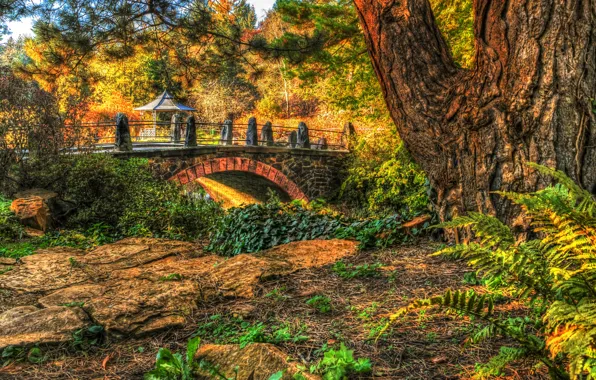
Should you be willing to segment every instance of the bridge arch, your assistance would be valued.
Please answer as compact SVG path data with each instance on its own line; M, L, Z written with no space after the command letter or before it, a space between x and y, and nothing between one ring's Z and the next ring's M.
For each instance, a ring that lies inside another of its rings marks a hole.
M271 166L259 161L248 158L240 157L224 157L220 158L212 158L198 163L180 171L169 179L175 181L182 185L192 182L196 179L207 176L212 173L216 173L233 171L248 172L266 178L277 185L293 199L309 201L307 197L299 187L285 175L280 171Z

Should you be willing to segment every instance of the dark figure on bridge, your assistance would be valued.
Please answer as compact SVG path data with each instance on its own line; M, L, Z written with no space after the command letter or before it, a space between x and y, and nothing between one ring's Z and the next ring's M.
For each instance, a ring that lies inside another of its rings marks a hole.
M195 118L192 114L187 118L186 127L185 146L188 147L193 147L197 146L197 142L196 125Z
M116 130L115 149L119 151L132 151L132 141L130 133L129 124L128 119L126 115L122 113L118 113L116 117Z
M220 132L220 137L219 144L221 145L225 145L226 141L227 124L226 126L227 119L226 121L223 125Z
M268 122L266 122L261 131L261 145L272 146L274 145L274 141L272 128L272 124L269 120Z
M226 121L225 119L220 135L220 144L223 145L233 145L233 124L231 119L227 119Z
M248 122L248 127L246 137L246 145L249 146L254 146L258 145L258 144L257 122L255 117L251 117Z
M299 124L297 138L297 144L298 148L304 148L309 149L310 147L309 133L307 125L303 122L300 122Z
M297 132L295 131L293 131L289 134L288 139L288 143L290 148L296 148L297 142Z
M182 115L178 113L177 113L173 115L172 114L171 125L171 135L174 143L179 143L181 139L182 133L181 135L182 124L183 122Z

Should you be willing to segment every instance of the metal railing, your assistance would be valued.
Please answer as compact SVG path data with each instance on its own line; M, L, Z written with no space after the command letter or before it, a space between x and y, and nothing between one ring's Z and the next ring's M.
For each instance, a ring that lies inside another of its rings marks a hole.
M185 145L185 136L186 122L158 122L130 120L128 124L132 145L165 146L176 147ZM61 135L68 137L70 149L107 149L114 146L116 139L116 120L108 122L87 122L72 124L65 124L61 129ZM249 125L245 123L232 123L232 140L222 141L221 134L224 123L204 122L196 122L196 146L228 145L239 146L246 146L247 130ZM343 150L348 149L349 139L345 127L343 130L323 129L307 129L311 148L316 149ZM298 126L293 127L278 125L271 125L273 141L256 140L256 145L291 148L290 137L291 133L298 130ZM20 141L19 145L26 146L26 140L31 131L27 128L11 128L9 131L15 139ZM261 137L261 131L265 124L257 124L257 136ZM178 138L174 136L175 127L179 129ZM321 139L325 139L324 146L320 145Z
M185 135L186 123L134 121L129 121L130 134L133 144L142 144L161 143L185 145ZM319 148L318 143L324 137L326 149L339 150L347 149L346 143L345 132L341 130L323 129L308 129L311 148ZM90 131L84 135L92 139L96 145L102 145L114 144L116 137L116 122L103 122L101 123L89 123L79 124L78 128ZM221 131L225 124L209 122L196 122L196 141L198 146L223 145L230 145L229 142L224 142L221 137ZM273 139L272 146L281 147L290 147L290 134L299 128L277 125L272 125ZM231 145L246 145L248 123L233 123L233 137L231 141ZM257 124L257 136L261 136L261 130L266 124ZM179 138L175 140L174 131L175 126L180 129ZM257 139L258 145L267 145L268 141Z

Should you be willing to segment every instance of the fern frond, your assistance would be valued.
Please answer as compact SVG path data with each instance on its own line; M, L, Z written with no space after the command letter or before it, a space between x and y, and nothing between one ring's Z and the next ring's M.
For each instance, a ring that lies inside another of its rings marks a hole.
M499 376L508 364L514 361L525 357L528 353L524 347L518 348L506 347L504 346L500 348L499 354L493 357L485 364L477 367L477 371L476 378L487 378L493 376Z
M575 198L582 201L587 200L587 204L582 206L582 210L587 212L589 209L596 210L596 206L593 198L590 192L580 187L577 183L567 176L564 172L541 165L534 163L528 162L527 165L543 174L551 177L556 180L556 182L568 189L571 195Z
M434 227L443 228L454 228L471 227L477 238L480 240L480 244L484 246L502 247L504 248L514 244L515 239L510 229L496 217L490 216L475 212L470 212L465 216L457 217L451 221L445 222Z
M472 335L469 339L471 343L476 344L487 340L492 338L496 336L498 331L495 325L493 324L488 324L482 328Z

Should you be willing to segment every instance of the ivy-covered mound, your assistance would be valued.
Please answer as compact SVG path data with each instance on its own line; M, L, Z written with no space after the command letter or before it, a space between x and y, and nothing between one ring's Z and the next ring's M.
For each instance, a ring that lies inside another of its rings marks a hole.
M216 229L211 235L208 250L227 256L256 252L279 245L295 241L338 238L343 239L355 239L359 241L362 248L377 246L385 246L408 238L401 229L402 219L401 215L395 215L381 219L352 219L331 211L317 202L306 205L298 201L287 204L274 201L265 204L256 204L240 208L231 208L226 215L220 219Z

